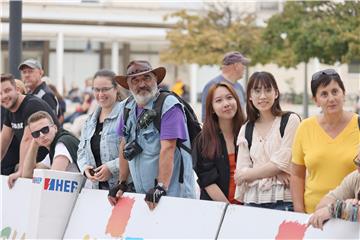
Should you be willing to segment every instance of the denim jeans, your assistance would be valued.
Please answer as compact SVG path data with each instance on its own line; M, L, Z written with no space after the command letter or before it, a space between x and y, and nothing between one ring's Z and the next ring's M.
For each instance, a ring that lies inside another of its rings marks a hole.
M274 203L264 203L260 204L252 203L246 203L245 206L249 206L256 207L272 209L278 210L289 211L293 211L293 203L291 202L278 201Z

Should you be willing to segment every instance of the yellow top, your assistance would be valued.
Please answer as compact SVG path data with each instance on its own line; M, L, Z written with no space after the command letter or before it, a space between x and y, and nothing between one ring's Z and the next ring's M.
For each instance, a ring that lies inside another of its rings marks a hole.
M307 119L302 122L297 130L292 150L292 162L298 165L305 165L307 170L306 174L304 200L305 210L308 213L312 213L322 197L340 184L344 177L356 169L356 167L353 162L354 157L358 154L360 135L358 124L358 117L355 113L348 125L334 138L330 137L319 124L315 116Z

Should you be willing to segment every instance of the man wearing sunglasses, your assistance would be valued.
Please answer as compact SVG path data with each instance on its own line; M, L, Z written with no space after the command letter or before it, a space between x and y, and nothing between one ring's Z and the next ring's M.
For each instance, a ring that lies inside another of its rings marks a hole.
M25 158L22 177L32 178L34 168L50 169L54 170L63 171L78 172L78 168L76 163L79 140L69 132L56 126L51 116L46 111L38 111L30 116L28 120L28 126L31 132L32 140ZM46 147L49 151L49 154L40 162L36 164L36 156L40 146Z
M10 145L12 138L15 137L20 144L19 151L19 167L16 172L9 175L8 182L9 187L11 188L17 178L22 176L23 164L28 148L32 138L31 135L30 130L27 125L27 121L30 115L38 111L44 111L49 113L53 120L55 125L59 126L60 125L57 118L52 110L46 102L39 98L31 95L23 95L19 92L17 90L14 76L10 74L1 74L0 94L1 106L6 109L4 124L1 133L1 160L2 160ZM43 159L48 152L46 148L40 147L37 159L39 161Z
M360 222L360 151L359 154L355 157L353 161L357 169L351 173L346 176L338 187L331 191L321 199L320 203L317 205L316 210L309 220L308 226L309 224L316 228L322 228L325 221L331 218L340 218L345 220L354 221Z

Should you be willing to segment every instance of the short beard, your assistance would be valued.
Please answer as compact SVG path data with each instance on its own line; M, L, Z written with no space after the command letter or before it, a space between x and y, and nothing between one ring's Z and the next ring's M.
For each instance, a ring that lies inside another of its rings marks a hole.
M11 104L8 108L9 111L12 112L13 112L17 105L18 99L19 99L19 95L17 95L14 100L13 100Z
M158 91L158 90L157 86L155 86L150 90L152 91L148 94L144 96L138 95L131 90L130 91L134 97L135 100L138 105L145 106L149 101L155 97Z

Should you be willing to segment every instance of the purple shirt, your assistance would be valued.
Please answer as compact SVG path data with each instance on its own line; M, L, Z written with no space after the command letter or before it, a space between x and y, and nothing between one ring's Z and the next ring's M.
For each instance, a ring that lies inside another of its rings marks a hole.
M186 130L184 113L180 105L176 104L166 112L164 113L161 121L160 132L160 140L164 140L179 139L183 141L187 140L186 134ZM121 118L117 129L117 132L120 137L123 137L124 120L125 119ZM138 118L143 110L143 108L138 108L138 106L136 110L137 118Z

